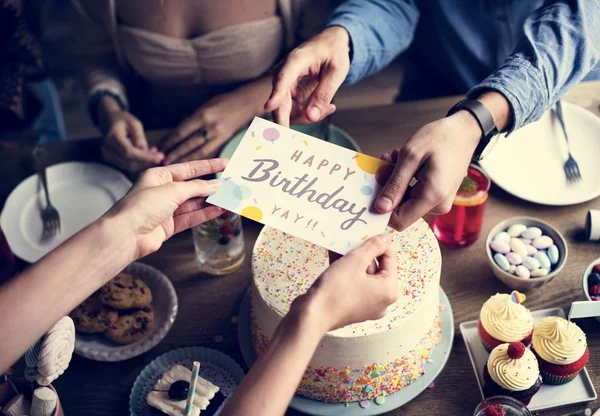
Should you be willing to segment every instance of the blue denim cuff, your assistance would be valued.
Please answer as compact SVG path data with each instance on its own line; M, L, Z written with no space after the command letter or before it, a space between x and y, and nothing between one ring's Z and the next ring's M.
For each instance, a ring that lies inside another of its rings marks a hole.
M541 118L549 103L549 91L540 71L527 60L517 56L508 58L504 64L484 80L468 92L467 96L477 95L487 90L496 90L505 96L511 105L512 113L512 123L505 130L508 135L513 131Z
M365 29L359 20L358 22L356 19L344 16L338 16L328 21L325 27L339 26L344 28L349 33L351 54L350 68L345 80L344 84L353 84L362 78L368 71L366 67L368 62L367 57L368 46L364 35Z

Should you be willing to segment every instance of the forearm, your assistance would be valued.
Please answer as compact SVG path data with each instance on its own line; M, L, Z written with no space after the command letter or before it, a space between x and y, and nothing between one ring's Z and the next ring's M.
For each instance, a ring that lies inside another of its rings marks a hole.
M346 79L346 83L354 83L380 70L391 62L395 57L408 48L412 41L419 15L418 10L413 0L347 0L334 10L326 26L341 26L349 33L352 49L352 56L350 69Z
M294 306L281 322L275 332L267 348L252 367L249 372L224 409L223 416L278 416L284 414L313 355L325 331L319 321L319 316L308 308Z
M512 131L540 118L566 91L580 81L600 60L600 0L555 0L549 1L527 19L524 25L524 35L513 53L498 70L469 92L469 96L487 90L495 90L501 92L508 100L512 109L513 119L507 130Z
M131 238L120 234L114 218L94 223L67 241L15 278L0 288L0 332L4 341L0 343L0 370L7 368L23 354L26 349L38 339L55 323L121 270L133 260L135 243Z
M272 75L266 75L247 83L240 87L235 91L243 101L239 104L247 105L251 110L253 116L262 116L264 113L264 104L267 100L272 90Z

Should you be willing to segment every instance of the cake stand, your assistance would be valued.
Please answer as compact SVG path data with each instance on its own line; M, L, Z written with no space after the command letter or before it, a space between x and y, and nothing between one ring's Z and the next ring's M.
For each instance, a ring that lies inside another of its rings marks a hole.
M442 335L440 343L435 347L431 355L432 362L425 364L425 372L421 377L414 381L410 385L391 395L385 397L385 403L378 405L372 399L368 408L361 408L357 402L352 402L347 405L343 403L326 403L310 399L297 395L291 400L290 407L294 409L310 415L323 416L366 416L377 415L394 410L411 401L430 385L444 368L449 357L453 343L454 333L454 323L451 305L444 291L440 288L440 304L446 306L441 308L440 312ZM242 355L247 366L251 367L257 358L252 344L251 335L250 310L250 290L247 290L240 307L238 319L238 338Z

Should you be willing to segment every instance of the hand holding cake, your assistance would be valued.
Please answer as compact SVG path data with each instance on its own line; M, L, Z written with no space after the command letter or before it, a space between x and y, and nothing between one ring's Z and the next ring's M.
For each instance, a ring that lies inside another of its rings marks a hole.
M267 348L260 356L242 383L227 404L224 413L231 416L252 414L277 415L284 413L316 349L326 332L345 325L365 320L379 319L385 315L387 307L397 300L396 262L389 250L389 237L377 236L368 240L360 248L353 250L326 269L307 292L294 301L289 311L281 321L271 339ZM373 274L368 273L367 269L374 258L378 259L378 270ZM273 396L272 391L277 391L277 395Z
M387 306L395 302L398 298L398 281L395 277L396 269L396 260L393 254L389 249L389 238L385 234L368 239L359 250L354 250L345 256L334 262L315 282L307 294L298 298L295 303L302 303L311 302L319 305L319 312L325 332L345 326L352 323L379 319L385 316ZM367 271L374 258L378 260L379 270L372 274Z

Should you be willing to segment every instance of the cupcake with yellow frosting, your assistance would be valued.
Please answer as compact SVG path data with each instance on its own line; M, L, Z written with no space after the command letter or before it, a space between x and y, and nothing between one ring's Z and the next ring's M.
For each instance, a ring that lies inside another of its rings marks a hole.
M481 310L478 325L478 330L479 336L485 348L489 352L502 343L521 342L527 346L530 345L534 326L532 317L530 312L522 303L526 298L524 294L515 291L510 294L497 294L493 296L485 302Z
M559 317L551 316L543 319L536 325L533 336L533 344L532 349L538 360L542 377L545 383L556 385L564 384L572 381L587 363L589 356L585 333L575 324Z
M537 360L532 351L525 347L525 345L519 342L515 342L509 344L505 343L498 346L493 349L484 368L483 376L484 380L484 393L486 397L501 395L505 396L509 396L521 401L523 404L528 405L533 397L539 390L542 384Z

